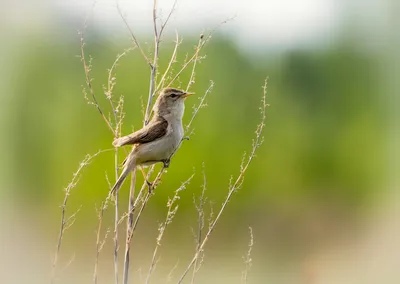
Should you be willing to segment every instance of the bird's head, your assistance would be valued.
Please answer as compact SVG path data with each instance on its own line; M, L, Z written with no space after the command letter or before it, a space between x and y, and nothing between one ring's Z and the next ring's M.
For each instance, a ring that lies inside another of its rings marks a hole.
M159 95L155 103L154 107L154 111L156 114L164 117L169 116L179 119L183 118L184 108L184 102L185 98L193 94L185 91L173 88L165 88L161 90Z

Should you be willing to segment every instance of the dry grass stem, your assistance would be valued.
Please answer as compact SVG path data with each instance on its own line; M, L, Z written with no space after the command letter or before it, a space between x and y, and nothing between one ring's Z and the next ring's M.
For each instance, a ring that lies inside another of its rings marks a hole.
M115 69L120 59L126 55L130 51L135 48L131 48L126 50L117 56L111 67L108 71L107 87L104 87L104 92L106 97L110 104L114 120L114 128L112 125L111 120L106 118L98 103L91 84L92 79L90 76L91 64L86 64L84 49L84 37L81 31L81 59L83 63L86 77L86 82L92 96L93 101L89 101L89 103L94 104L99 111L101 115L112 132L114 137L120 136L120 132L124 116L123 109L123 105L124 101L121 95L116 106L115 106L113 99L113 91L116 84L116 80ZM118 197L118 192L115 196L115 203L114 242L114 273L115 283L118 284L118 252L119 248L118 237L118 222L119 218ZM103 204L99 220L98 232L96 246L97 247L96 251L95 270L93 279L96 284L97 282L97 270L99 250L103 246L99 239L99 235L102 224L102 216L103 216L106 204ZM118 149L114 149L115 179L116 181L118 178ZM110 196L108 196L106 202L107 203Z
M120 137L121 135L121 131L123 122L125 115L124 111L123 113L124 101L124 97L121 95L119 98L119 100L116 108L117 118L116 116L117 121L115 129L116 134L117 132L117 137Z
M126 27L129 32L131 39L133 42L135 47L137 47L140 51L147 64L148 64L151 68L152 64L150 60L146 55L141 46L139 43L139 42L134 34L133 30L131 28L122 12L121 7L120 9L119 1L117 0L117 8L118 12Z
M159 233L156 240L156 246L153 252L152 260L149 268L145 283L148 284L153 271L154 271L156 264L156 258L158 250L161 245L161 242L167 227L173 220L174 216L175 216L179 206L177 203L180 198L179 194L183 190L185 190L187 186L191 181L194 176L194 174L193 174L184 182L181 185L176 191L175 189L175 193L172 199L168 199L167 207L168 209L165 221L159 226Z
M158 63L159 47L161 36L158 32L157 27L157 1L155 0L153 2L153 17L154 39L154 54L153 61L151 67L150 81L149 92L146 110L145 112L144 125L145 126L147 125L150 119L151 109L152 104L154 95L155 95L155 86L157 71Z
M182 72L186 70L190 63L194 62L194 66L192 69L191 77L188 84L187 89L189 89L193 83L192 83L196 65L196 62L200 60L201 58L199 55L201 51L206 44L212 37L212 36L222 25L227 23L235 18L235 16L234 16L223 21L213 29L209 32L207 36L203 36L205 35L201 33L199 41L196 47L195 48L195 52L187 61L185 58L185 61L182 67L173 78L169 83L168 86L170 86L174 83L176 79L178 79Z
M60 270L60 274L61 274L66 270L67 270L70 265L72 264L75 259L76 256L75 251L72 256L71 256L69 260L64 267Z
M175 0L170 10L166 20L161 25L160 34L159 32L160 40L162 35L162 34L164 30L168 23L171 16L175 10L177 2L177 0Z
M172 279L173 274L177 268L179 264L179 258L178 260L175 264L170 271L167 276L165 284L166 283L170 283Z
M115 284L119 284L118 273L118 260L119 242L118 238L119 236L118 232L119 218L119 204L118 200L119 195L118 191L115 192L114 209L114 256L113 260L114 268L114 276Z
M124 115L123 110L123 103L124 101L122 95L120 98L117 105L114 104L112 93L116 84L115 68L122 57L126 55L133 48L125 50L123 53L118 55L108 72L107 88L104 87L104 92L112 110L114 121L114 127L112 126L111 119L106 117L97 100L92 84L93 79L90 74L92 66L92 58L86 59L84 47L85 47L84 35L87 25L87 19L86 17L83 30L79 33L80 37L81 59L84 68L86 83L86 88L83 89L83 93L89 104L93 105L96 107L107 126L113 134L114 137L118 137L119 135ZM118 284L118 252L119 248L118 241L118 221L119 217L118 212L118 194L115 195L115 213L114 236L114 265L115 283ZM97 274L98 256L103 245L99 238L102 225L102 219L108 198L103 205L99 217L99 222L96 246L96 251L95 270L93 279L96 284L97 281ZM115 149L114 157L115 169L115 178L118 179L118 150ZM91 99L88 98L87 88L89 91Z
M185 62L182 66L181 68L175 75L172 79L167 86L170 86L178 79L182 72L186 70L190 64L191 63L198 60L200 51L201 51L204 46L211 37L211 35L209 35L205 40L203 35L200 35L200 39L198 44L195 49L195 53L188 59L190 60L185 60ZM188 86L189 88L192 84L191 85L189 80L189 84ZM193 67L192 71L192 73L194 69Z
M254 243L253 232L252 227L249 227L249 231L250 239L248 247L248 249L245 259L244 257L245 263L245 269L242 273L242 283L245 284L247 283L248 275L248 273L251 267L252 263L251 254L253 247Z
M201 108L202 108L208 105L205 102L205 101L207 97L212 91L214 86L214 82L210 80L210 84L204 95L200 97L200 101L198 105L193 107L193 111L192 116L189 122L186 126L186 133L189 132L190 128L191 127L193 122ZM192 132L188 134L191 136Z
M103 240L101 240L101 234L103 223L103 219L104 213L106 210L108 206L109 199L107 198L102 204L99 210L97 210L98 220L98 226L96 236L96 250L95 263L93 277L93 284L97 284L98 280L98 267L99 257L100 253L103 248L109 234L110 230L108 228L104 236Z
M115 284L118 284L118 260L119 242L118 238L119 236L118 232L119 218L119 195L118 191L115 192L114 203L114 255L114 276ZM118 150L119 149L115 148L114 153L114 159L115 177L115 181L117 181L118 177ZM110 194L111 190L109 193Z
M181 43L181 42L179 39L179 35L176 31L176 36L174 49L170 60L168 65L160 81L157 86L156 90L155 90L156 92L162 88L164 87L164 83L166 79L169 74L170 70L172 66L176 61L177 56L177 52L178 48Z
M73 174L72 180L70 182L64 190L65 193L63 202L61 206L61 218L59 232L57 242L56 249L52 265L51 279L51 283L54 283L56 274L56 267L58 262L59 254L61 246L65 231L75 222L76 215L79 211L79 209L74 213L68 217L66 217L66 209L71 191L71 190L77 186L81 172L91 161L101 153L105 152L110 150L100 150L93 155L87 155L84 159L79 165L78 169Z
M198 215L197 222L197 235L195 234L196 251L198 250L201 244L203 231L205 222L204 205L206 203L207 199L205 196L205 192L207 188L207 181L204 167L204 163L203 165L203 180L202 191L197 204L195 196L194 198L193 196L193 201ZM195 280L195 277L201 266L203 259L202 255L201 257L195 260L194 266L192 275L191 282L193 284ZM198 261L200 258L200 262Z
M124 115L123 112L123 96L121 96L116 107L113 100L113 91L116 84L117 76L116 78L115 69L121 58L127 55L131 51L135 48L128 48L122 53L117 55L117 56L111 67L108 71L107 88L103 87L105 95L110 104L111 109L113 114L115 124L113 128L114 137L117 138L119 135L120 129Z
M88 103L93 105L97 108L99 112L106 124L113 134L114 138L119 136L119 130L122 123L123 115L122 106L123 108L123 98L121 97L118 103L117 107L115 107L112 98L112 92L116 83L114 77L113 72L118 62L127 52L127 51L117 56L117 58L114 62L108 73L108 80L107 85L108 87L105 94L110 103L112 110L115 122L115 130L112 126L110 119L107 119L98 102L93 89L92 83L92 79L90 74L91 68L91 59L87 62L84 49L85 44L84 39L84 32L80 32L81 52L81 60L83 64L84 68L87 88L88 88L92 98L92 100L89 100L85 88L83 91ZM118 221L119 217L118 212L118 194L116 194L115 199L115 214L114 237L114 265L115 283L118 284L118 252L119 248L118 239ZM117 181L118 175L118 151L119 150L115 149L114 159L115 167L115 175ZM118 109L119 116L116 114ZM86 20L85 25L84 31L86 26ZM97 282L97 276L96 279Z
M189 91L190 87L195 83L195 72L197 63L199 59L199 51L197 51L201 45L203 39L203 35L200 35L200 38L198 43L197 46L194 59L193 60L193 65L192 70L187 87L186 86L186 91Z
M212 222L209 229L200 245L192 259L178 281L178 283L182 283L183 280L194 264L199 257L203 250L205 245L219 220L222 214L225 210L227 205L231 199L233 195L241 186L244 180L245 174L249 166L256 155L256 151L261 145L263 141L262 132L265 126L266 112L266 107L268 106L266 102L267 86L267 80L266 78L263 88L263 94L260 107L261 121L257 126L255 133L255 138L253 139L252 148L250 153L242 164L240 168L240 172L238 176L234 182L230 182L228 194L219 211L215 218Z
M88 103L95 106L99 112L101 116L112 133L114 134L114 130L109 120L105 115L98 102L92 85L92 80L93 80L90 74L92 66L91 61L92 63L92 58L90 58L88 62L85 56L84 45L85 47L84 37L84 30L79 32L80 38L81 60L83 64L85 75L85 81L91 97L93 99L89 99L86 89L87 88L83 88L83 90L84 96ZM86 21L85 23L85 29L86 27Z
M135 200L134 199L134 195L136 180L136 169L132 171L131 178L130 190L129 199L129 206L127 223L126 238L124 260L123 282L125 284L129 283L128 282L129 273L130 255L130 248L132 237L133 216L134 204Z
M120 224L130 215L128 214L134 213L135 209L144 201L145 197L143 197L143 193L145 192L148 187L146 182L145 181L142 185L142 186L135 199L133 207L129 211L122 215L118 222L118 224ZM150 170L147 175L148 176L150 176L151 172L151 170Z

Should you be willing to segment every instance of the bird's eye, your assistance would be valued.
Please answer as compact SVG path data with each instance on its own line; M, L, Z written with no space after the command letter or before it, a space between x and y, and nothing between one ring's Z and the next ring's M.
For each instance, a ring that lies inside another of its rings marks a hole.
M177 94L173 93L169 96L172 98L176 98L177 96Z

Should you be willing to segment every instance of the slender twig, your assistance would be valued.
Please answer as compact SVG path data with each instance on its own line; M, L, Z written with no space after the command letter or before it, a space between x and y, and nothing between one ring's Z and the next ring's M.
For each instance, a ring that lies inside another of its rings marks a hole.
M126 284L128 283L129 272L130 256L130 247L132 235L133 216L134 198L134 194L136 181L136 169L132 171L131 180L129 199L129 211L127 222L126 238L125 249L125 257L124 266L123 279L123 283Z
M159 50L160 38L158 33L157 24L157 0L153 0L153 17L154 39L154 56L151 68L150 80L149 93L147 104L144 121L144 125L147 125L149 121L150 117L152 103L155 92L155 85L157 69L158 61Z
M117 137L119 137L121 136L121 132L124 116L125 118L125 114L123 110L124 104L124 97L121 95L119 98L119 100L116 108L116 112L118 113L117 119L118 123L117 121L115 132L117 133Z
M197 116L200 109L206 106L206 105L205 101L207 97L212 91L214 86L214 82L210 80L210 84L208 88L202 97L200 97L200 101L198 105L194 107L194 112L193 110L192 116L189 122L186 126L186 133L189 132L191 126L194 120Z
M80 33L81 60L83 64L85 75L87 88L88 88L92 99L89 101L86 90L84 88L84 95L88 102L96 107L103 119L115 138L119 136L120 128L122 124L123 114L123 98L121 96L117 106L115 106L112 97L112 92L116 83L115 79L114 70L118 62L129 50L124 51L120 56L119 54L108 72L108 77L107 88L105 92L106 97L109 101L113 113L115 128L113 128L110 120L106 117L97 100L92 84L92 78L90 74L91 70L91 57L88 62L85 56L84 45L85 47L84 36L84 32L86 28L87 18L85 21L84 28ZM119 218L118 207L118 192L115 196L115 212L114 235L114 273L115 283L118 284L118 252L119 248L118 239L118 222ZM118 175L118 149L115 149L114 153L115 173L115 178L117 181ZM96 258L94 279L97 283L97 269L98 255ZM101 220L99 220L99 231L101 228ZM96 245L99 245L98 241ZM119 112L119 115L116 113Z
M165 80L168 75L171 68L173 64L174 63L176 62L177 52L178 48L181 43L181 42L179 39L179 35L176 31L176 35L175 46L168 65L160 81L157 86L156 90L154 91L157 91L162 87Z
M166 27L171 16L175 10L176 4L177 4L177 0L175 0L172 6L172 8L171 8L166 20L165 21L165 22L161 24L161 28L159 34L159 38L161 39L162 34L165 28Z
M89 100L87 93L85 89L83 89L84 95L88 102L88 103L93 105L96 107L107 126L114 135L114 130L109 120L105 115L100 106L97 100L92 84L92 79L90 74L91 70L91 58L87 62L85 55L84 48L85 44L84 39L84 31L80 31L79 33L80 37L80 42L81 42L80 46L81 50L81 60L83 64L84 69L87 88L88 88L91 96L92 100ZM85 26L86 28L86 23Z
M202 253L203 249L220 218L222 214L225 210L227 205L231 199L233 195L241 186L243 182L245 174L249 166L253 160L256 154L257 149L260 147L263 141L262 133L265 125L266 113L266 107L268 106L266 102L267 84L267 80L266 78L263 88L263 93L260 110L261 116L261 122L257 127L255 133L255 137L253 140L252 148L250 154L241 166L240 172L234 183L230 183L228 194L219 211L217 215L211 224L209 229L200 245L189 264L183 273L177 283L181 283L200 255Z
M205 35L201 33L199 42L195 49L195 53L184 63L182 67L173 78L169 83L168 86L171 86L173 83L181 74L188 66L188 65L194 61L196 61L199 59L199 55L201 51L206 44L212 37L212 36L220 27L221 26L234 19L237 16L235 16L225 20L220 23L213 29L209 32L207 36L203 36ZM194 69L192 69L192 72L194 72ZM190 80L189 83L190 85Z
M205 40L202 34L200 37L200 38L199 42L195 49L195 53L190 57L190 59L185 62L181 68L169 83L167 86L171 86L175 81L181 74L189 65L191 63L200 56L198 55L206 43L211 37L210 34Z
M52 265L51 283L54 283L56 274L56 267L58 262L59 254L61 246L65 231L72 225L75 220L76 215L79 210L74 213L68 217L66 217L66 210L70 194L72 189L76 187L81 173L84 168L96 157L101 153L111 150L99 150L98 152L92 155L87 155L84 159L79 165L78 169L73 175L72 179L64 190L65 193L63 202L61 206L61 218L58 238L57 241L56 249Z
M121 128L124 115L123 110L123 104L124 100L121 94L117 107L114 107L112 96L112 92L114 87L116 83L114 77L113 72L118 62L129 50L129 49L117 57L109 71L108 82L108 89L106 95L111 105L114 117L115 123L114 137L116 138L120 136ZM118 275L119 271L118 266L118 262L119 240L118 241L119 234L118 230L119 220L119 201L118 203L119 195L116 191L114 206L115 204L114 212L115 216L114 221L114 276L115 284L118 284L119 280ZM119 166L118 157L118 148L115 148L114 158L115 178L116 182L118 178L118 170ZM125 151L126 154L126 148Z
M113 257L114 265L114 276L115 284L117 284L119 283L118 274L118 253L119 249L118 232L118 226L119 214L118 203L118 199L119 195L117 190L115 193L114 208L114 216L115 214L114 221L114 259Z
M197 50L200 48L203 38L203 35L200 35L200 38L198 44L196 48L195 57L193 61L193 65L192 70L187 87L186 86L186 91L189 91L190 87L195 83L195 72L197 63L199 59L199 51L201 50Z
M196 246L196 251L198 250L202 240L202 234L204 227L204 205L207 199L205 196L205 192L207 188L207 181L204 167L204 163L203 166L203 180L202 191L200 196L198 200L198 204L196 204L196 199L194 196L194 202L196 210L198 215L197 224L198 225L197 232L197 236L195 236ZM195 279L196 274L200 268L201 264L201 262L199 266L198 261L198 259L195 260L191 281L191 284L193 284Z
M178 260L172 268L167 276L166 283L170 283L172 279L172 276L174 272L177 268L179 264L179 258Z
M151 195L153 194L148 191L147 190L146 196L145 196L141 206L137 214L136 218L132 227L131 235L134 232L137 226L142 213L149 200Z
M118 223L121 224L129 215L130 214L134 213L134 212L140 203L142 203L146 197L142 197L143 194L146 190L148 186L146 182L144 182L135 199L134 204L130 211L121 216ZM154 169L153 167L150 167L150 169L147 175L147 179L150 176ZM133 231L132 232L133 234Z
M245 263L245 269L242 273L242 282L243 284L247 284L248 273L252 264L251 253L253 248L254 242L253 232L252 227L249 227L249 232L250 238L248 246L248 250L245 259L244 257Z
M150 119L151 107L156 90L155 89L155 85L157 70L159 51L159 47L163 32L168 23L169 20L176 7L177 0L175 0L165 22L161 24L160 32L158 31L157 24L157 0L153 0L153 18L154 40L154 57L152 63L150 60L145 54L132 30L123 14L117 0L117 8L118 12L126 26L130 34L132 40L139 49L142 55L145 60L149 65L151 69L150 80L149 95L145 114L144 123L146 126Z
M159 40L158 37L159 36L157 26L157 0L153 0L153 8L152 12L153 18L153 25L155 41L157 41Z
M158 30L157 23L157 0L153 0L153 19L154 41L154 56L153 61L151 67L150 81L149 94L146 110L145 114L144 125L148 124L150 118L152 102L156 92L158 88L155 87L156 81L157 70L158 66L159 48L162 37L163 32L168 23L169 20L174 11L176 6L177 0L175 0L165 22L161 24L160 30ZM176 49L178 44L178 40L175 48ZM174 53L172 57L174 59Z
M114 268L114 278L115 284L119 284L118 271L118 262L119 240L118 228L119 222L118 224L119 216L119 195L118 191L115 192L114 203L114 256L113 260ZM118 148L115 148L114 155L115 182L116 181L118 180Z
M121 10L119 3L119 1L117 0L117 8L118 12L124 23L129 32L130 36L132 40L135 45L140 51L147 64L148 64L151 68L152 64L150 60L146 55L141 46L139 43L139 42L134 34L134 33L127 21Z
M156 240L156 246L153 252L152 260L149 268L145 283L148 284L153 271L154 271L156 264L156 258L158 250L161 245L161 242L167 227L172 221L178 209L179 205L176 204L179 199L180 199L179 195L182 190L186 189L187 186L190 182L194 176L194 174L192 174L186 181L182 183L180 187L176 190L173 198L168 200L167 207L168 209L165 221L159 226L159 233Z
M76 255L74 252L73 254L70 258L68 262L66 264L61 270L60 268L60 274L61 274L66 270L67 270L72 263L75 259Z
M106 231L105 235L103 240L101 240L101 234L103 223L103 219L104 213L106 210L108 206L109 199L107 198L102 204L100 208L97 213L98 213L98 226L96 236L96 250L95 263L93 277L93 284L97 284L98 278L98 268L99 256L102 249L105 243L109 233L109 230Z
M122 53L117 55L117 56L111 67L108 71L108 73L107 88L104 87L104 92L106 97L110 104L111 109L113 114L115 124L113 130L115 139L119 136L119 131L123 116L122 106L123 102L123 98L122 95L116 107L113 100L113 91L116 84L116 78L115 69L117 66L122 57L126 56L130 51L134 50L134 48L128 48ZM118 115L119 112L119 117Z
M107 121L110 128L111 126L114 137L115 138L119 137L120 135L121 128L124 115L123 110L123 96L120 96L119 100L117 105L115 106L113 99L113 91L116 84L116 80L115 69L117 65L121 58L125 56L129 52L135 48L129 48L122 53L118 54L116 58L108 72L107 88L104 86L104 92L106 97L110 104L111 109L113 114L114 124L114 129L109 119ZM114 199L114 206L115 204L114 212L115 216L114 221L114 275L115 283L118 284L118 253L119 249L118 232L119 218L118 197L119 197L117 192ZM119 166L118 157L118 150L116 147L114 150L114 158L115 180L119 179L118 178L118 170ZM97 271L95 275L96 282L97 280ZM101 219L99 222L99 228L101 225ZM107 200L112 197L108 196ZM97 260L96 258L96 268L97 266Z
M80 206L78 209L65 220L65 224L64 231L68 230L71 226L75 223L77 214L80 212L81 208Z

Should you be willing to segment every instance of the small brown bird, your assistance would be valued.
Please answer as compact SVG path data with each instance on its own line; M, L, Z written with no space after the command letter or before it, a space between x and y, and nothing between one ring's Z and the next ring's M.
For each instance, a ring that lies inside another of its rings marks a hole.
M168 166L169 159L179 145L184 135L182 123L182 119L184 112L184 99L193 94L184 91L172 88L164 88L160 93L153 107L153 116L149 123L141 129L129 135L115 139L113 142L114 147L119 147L127 145L134 145L132 150L123 163L124 167L120 176L113 187L110 193L115 193L122 185L128 174L138 166L146 166L161 162Z

